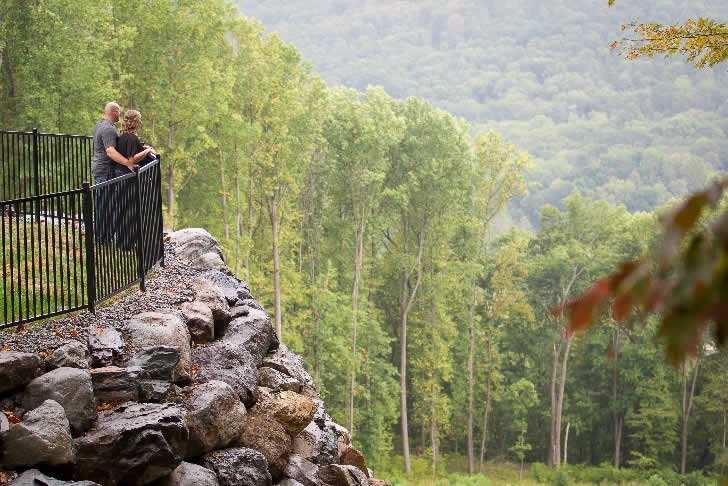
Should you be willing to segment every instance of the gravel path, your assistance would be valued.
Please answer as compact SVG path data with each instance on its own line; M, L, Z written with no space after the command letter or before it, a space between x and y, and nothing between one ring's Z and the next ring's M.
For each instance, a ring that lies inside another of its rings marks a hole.
M109 328L113 327L120 331L124 321L139 313L164 309L178 309L183 302L192 301L193 295L190 284L199 276L199 271L190 268L189 261L180 259L173 255L170 243L165 243L165 267L156 267L151 270L146 282L147 292L142 292L135 287L102 303L95 314L85 311L69 317L63 317L50 321L28 324L23 331L17 332L15 328L0 330L0 350L7 350L40 353L49 352L73 340L87 343L89 327Z

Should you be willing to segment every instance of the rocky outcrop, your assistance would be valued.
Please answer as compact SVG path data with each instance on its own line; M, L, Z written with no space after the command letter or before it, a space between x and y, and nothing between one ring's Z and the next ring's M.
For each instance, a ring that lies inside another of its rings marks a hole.
M186 457L199 456L215 449L221 449L239 441L245 429L247 418L246 410L233 389L228 384L218 381L210 381L190 389L184 401L184 405L187 410L185 421L189 430L189 439L187 443Z
M187 261L172 260L180 267L201 269L194 277L186 279L172 295L181 297L154 312L143 312L115 324L108 321L92 324L83 342L69 342L44 355L45 363L35 353L0 352L0 404L9 415L0 414L0 465L24 470L37 465L45 472L56 471L67 480L71 473L77 482L56 480L32 469L26 471L11 484L141 485L150 483L159 486L271 485L275 482L284 486L366 485L368 473L363 455L351 447L350 434L327 414L311 375L304 369L302 359L280 343L269 316L252 296L248 285L225 268L219 246L205 230L186 230L171 235L171 251Z
M31 469L26 471L17 478L11 483L11 486L100 486L99 484L91 481L61 481L48 476L35 469Z
M46 370L50 371L57 368L66 367L78 368L85 369L89 367L89 352L88 347L79 342L75 341L58 348L50 355L45 359Z
M272 479L268 469L268 464L263 454L252 449L246 448L231 448L211 452L203 456L202 465L216 473L220 486L272 486Z
M15 389L26 385L40 373L41 363L39 356L30 353L10 352L0 353L0 393Z
M74 456L70 426L65 414L63 407L53 400L47 400L38 407L25 414L23 422L14 426L3 435L2 444L2 464L9 469L19 466L33 466L38 464L59 465L73 462Z
M49 372L31 381L24 390L22 401L23 407L27 410L31 410L39 406L48 399L53 400L62 406L70 424L72 431L77 434L89 429L96 417L96 407L91 378L89 371L76 368L62 367Z
M140 404L136 403L100 413L95 428L73 441L77 453L74 475L77 479L88 479L110 486L119 484L132 485L143 485L168 475L178 466L183 459L189 434L184 420L185 414L183 407L171 404Z
M145 348L162 345L177 348L179 357L173 372L172 379L176 384L187 384L190 380L190 333L177 312L147 312L138 315L134 318L125 322L125 330L128 336L129 343L132 349L141 350Z

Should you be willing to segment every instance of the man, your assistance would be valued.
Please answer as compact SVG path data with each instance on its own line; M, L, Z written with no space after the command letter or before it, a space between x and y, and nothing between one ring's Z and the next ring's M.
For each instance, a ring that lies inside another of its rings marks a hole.
M96 184L112 179L117 175L117 164L127 167L133 171L133 162L119 153L116 148L118 136L115 125L120 119L120 108L118 104L114 102L110 102L106 104L103 117L95 126L93 136L94 148L92 166L92 174Z
M123 175L126 171L123 167L133 170L134 166L137 161L136 157L127 158L120 154L116 148L118 137L115 125L120 119L120 106L114 102L108 102L105 107L103 117L95 126L93 136L94 148L93 152L92 171L94 181L97 185ZM124 212L125 200L129 198L125 186L129 183L125 182L94 188L94 234L98 243L109 243L113 241L116 233L120 230L120 212Z

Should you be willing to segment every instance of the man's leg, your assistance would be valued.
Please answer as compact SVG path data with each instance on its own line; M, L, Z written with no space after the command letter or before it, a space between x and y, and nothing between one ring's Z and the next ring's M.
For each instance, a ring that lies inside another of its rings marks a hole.
M110 212L109 214L110 204L109 196L110 186L94 189L94 234L97 243L110 243L112 236L110 229ZM94 176L94 183L97 184L108 181L113 177L110 171L100 175Z

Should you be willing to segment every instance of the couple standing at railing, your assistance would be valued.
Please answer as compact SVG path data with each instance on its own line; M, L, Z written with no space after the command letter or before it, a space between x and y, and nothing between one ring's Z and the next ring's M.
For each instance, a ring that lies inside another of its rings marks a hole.
M151 147L142 143L137 134L142 123L141 114L135 110L127 110L124 115L120 137L117 133L115 125L120 119L121 110L117 103L109 102L105 107L103 117L95 126L93 136L93 150L92 173L95 184L100 184L131 173L135 166L152 162L158 156ZM130 195L123 184L114 188L110 185L95 192L95 237L98 243L115 243L122 249L131 249L133 242L131 223L133 216L134 205L129 202Z

